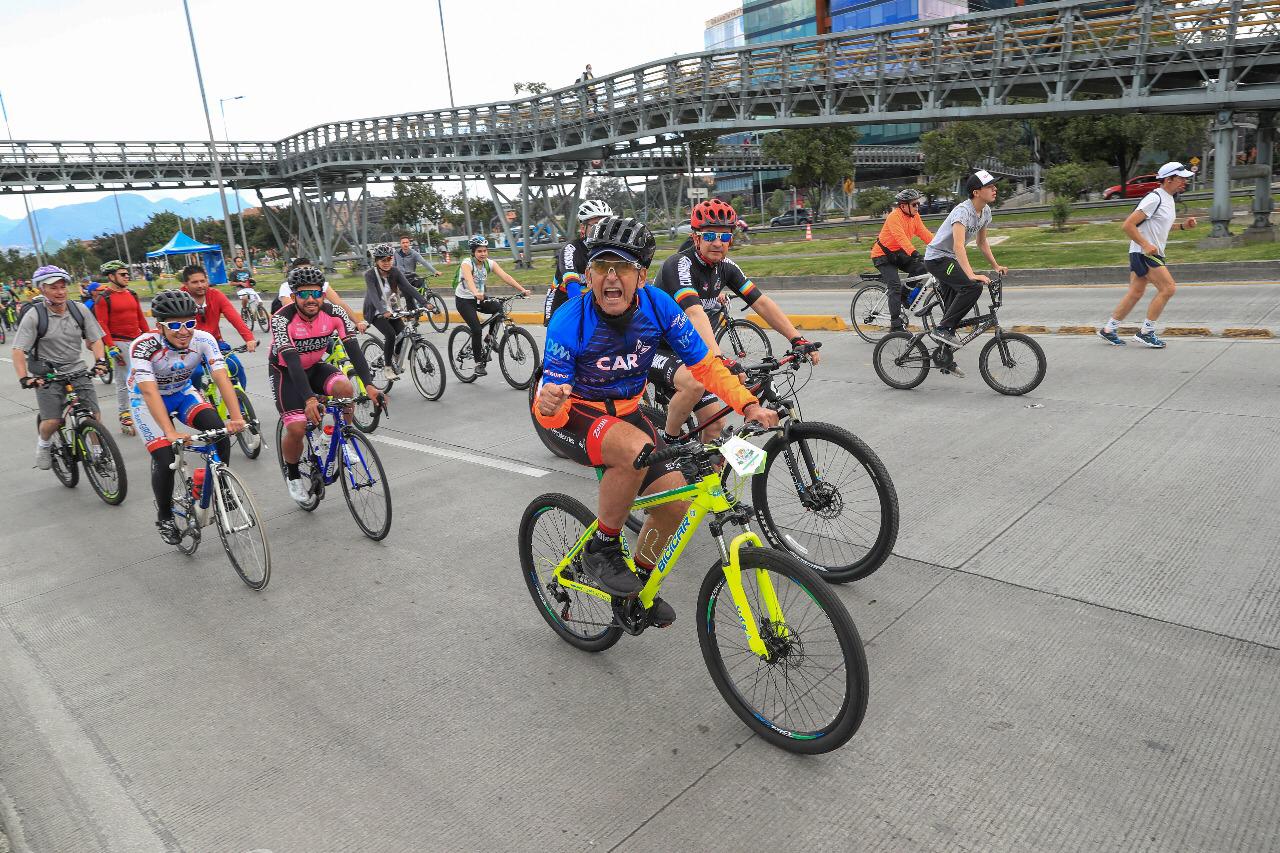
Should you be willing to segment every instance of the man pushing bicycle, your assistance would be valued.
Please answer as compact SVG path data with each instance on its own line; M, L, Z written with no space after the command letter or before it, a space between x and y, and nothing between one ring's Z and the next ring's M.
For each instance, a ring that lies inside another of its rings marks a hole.
M584 566L603 590L620 597L640 592L644 582L628 566L618 540L630 507L640 493L650 494L686 485L675 460L640 471L632 466L647 444L662 448L657 428L639 411L639 403L658 344L666 342L698 381L746 417L769 428L778 425L777 413L765 408L709 349L678 304L659 287L640 287L653 258L656 242L647 228L632 218L609 217L598 222L587 237L588 259L586 283L592 297L569 301L555 313L548 328L541 385L534 406L535 416L570 459L604 469L599 488L598 529L585 551ZM647 576L688 507L679 501L653 508L638 536L634 563ZM654 600L651 617L654 625L669 625L675 618L674 610L660 598Z

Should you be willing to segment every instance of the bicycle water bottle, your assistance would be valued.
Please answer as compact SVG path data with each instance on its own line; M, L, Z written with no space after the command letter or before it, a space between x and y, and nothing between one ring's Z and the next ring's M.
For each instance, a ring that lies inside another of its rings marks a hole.
M328 457L329 449L333 439L333 424L325 424L322 428L322 435L325 437L318 442L317 451L317 455L322 463L328 462ZM326 477L331 477L333 474L333 465L328 465L325 470Z
M194 470L191 480L191 495L194 500L199 501L206 473L206 469L202 467Z
M916 301L923 288L922 286L915 286L910 290L907 301L908 306L914 307Z

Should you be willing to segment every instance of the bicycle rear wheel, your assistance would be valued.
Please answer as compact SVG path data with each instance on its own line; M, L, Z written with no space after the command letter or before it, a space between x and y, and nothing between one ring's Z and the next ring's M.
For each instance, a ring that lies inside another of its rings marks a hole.
M360 349L369 367L370 376L374 381L370 384L382 391L388 390L389 384L384 377L384 369L387 365L381 339L372 337L368 337L360 343Z
M499 348L498 360L504 377L513 388L520 390L526 389L537 377L540 366L540 358L536 342L531 334L523 328L515 327L508 329L503 335Z
M876 374L890 387L901 390L907 390L917 387L927 376L931 366L931 360L927 350L922 342L917 342L912 347L911 342L915 336L907 332L893 332L879 340L873 352L873 364Z
M258 304L257 315L258 321L261 327L262 331L267 332L270 322L270 315L266 307L260 303Z
M536 497L526 508L520 523L518 544L522 573L540 614L559 637L579 649L590 652L604 651L617 643L623 632L615 623L612 605L600 598L565 587L558 583L554 575L554 569L595 519L595 515L576 499L564 494L550 493ZM583 575L581 554L565 571L566 578L594 584L593 580Z
M112 506L120 505L126 497L128 488L127 473L122 455L112 436L97 420L87 419L82 421L78 430L78 440L80 444L81 460L92 488L105 503Z
M716 334L716 340L722 351L737 361L748 364L757 363L772 356L772 349L766 332L748 320L740 319L732 319Z
M884 285L872 282L864 285L856 291L851 301L850 316L855 332L865 341L875 343L881 340L892 324L888 306L887 291Z
M271 572L271 556L262 521L252 497L239 477L229 468L222 466L217 469L219 492L212 498L218 502L225 519L215 511L215 518L222 544L233 567L244 583L252 589L261 591L269 583Z
M833 590L812 571L784 552L746 547L739 550L744 591L767 651L763 658L749 648L742 620L719 562L712 566L702 584L698 601L698 635L705 663L718 690L739 718L766 741L790 752L809 754L827 753L845 744L859 728L867 706L869 677L864 647L851 617ZM778 609L771 611L768 601L775 597Z
M261 427L256 418L256 414L247 394L239 388L235 388L235 392L243 416L247 423L246 428L236 435L237 442L246 457L250 459L255 459L260 455L263 442L261 434Z
M56 478L66 487L73 488L79 483L79 468L76 463L76 457L70 445L67 443L63 429L58 429L51 439L51 452L52 470Z
M422 339L415 342L409 356L409 366L414 385L422 396L429 401L439 400L444 393L447 377L442 357L437 349L428 340Z
M450 368L461 382L468 383L475 381L476 377L476 363L472 348L470 329L465 324L454 328L448 339L448 351Z
M343 492L352 515L364 535L376 542L388 536L392 519L392 504L390 490L381 461L371 443L362 433L353 430L346 434L341 479Z
M1047 369L1047 360L1041 347L1034 339L1024 334L1011 332L999 332L996 337L986 343L979 356L979 366L982 377L993 390L1005 395L1016 396L1028 393L1036 388L1044 379Z
M775 435L766 445L765 469L752 479L752 502L769 544L794 556L829 582L842 583L864 578L880 567L892 552L899 527L899 510L895 487L882 461L863 441L842 427L818 422L793 423L788 433Z
M312 512L317 508L323 496L323 486L312 455L304 440L304 448L299 463L299 471L304 482L309 482L311 486L309 497L306 502L297 502L298 506L305 511ZM275 442L278 463L283 477L287 480L287 470L283 457L283 448L284 426L283 420L279 420L276 427Z
M425 297L428 304L427 311L427 318L433 329L442 333L447 330L450 322L447 308L443 299L440 295L428 289Z

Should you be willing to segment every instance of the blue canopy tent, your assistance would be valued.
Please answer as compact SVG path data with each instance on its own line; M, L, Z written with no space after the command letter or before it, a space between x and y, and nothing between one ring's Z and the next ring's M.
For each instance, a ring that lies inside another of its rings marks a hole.
M226 284L228 280L220 245L207 245L198 242L179 230L162 249L146 253L148 259L177 255L197 256L201 264L205 267L210 283L215 285Z

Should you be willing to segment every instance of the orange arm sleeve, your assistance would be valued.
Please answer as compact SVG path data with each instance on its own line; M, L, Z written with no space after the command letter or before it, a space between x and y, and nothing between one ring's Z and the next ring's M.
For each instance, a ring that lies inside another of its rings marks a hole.
M709 354L700 361L688 366L694 378L708 390L724 401L740 414L749 404L758 403L758 399L732 374L716 356Z

